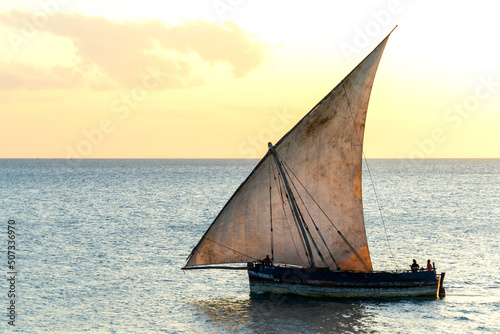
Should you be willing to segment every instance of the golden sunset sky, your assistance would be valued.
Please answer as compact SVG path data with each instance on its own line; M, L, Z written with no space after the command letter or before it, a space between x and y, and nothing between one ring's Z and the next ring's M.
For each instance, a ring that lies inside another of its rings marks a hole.
M267 142L278 140L346 75L398 24L389 40L375 80L368 115L365 139L365 153L368 158L500 158L500 16L495 1L255 1L233 0L183 1L114 1L38 0L34 1L2 1L0 5L0 158L259 158L267 151Z

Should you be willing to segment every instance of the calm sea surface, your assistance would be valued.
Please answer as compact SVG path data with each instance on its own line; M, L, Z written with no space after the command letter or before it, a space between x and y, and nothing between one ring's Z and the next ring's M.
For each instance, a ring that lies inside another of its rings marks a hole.
M256 160L0 160L0 260L2 276L8 278L7 255L7 226L9 218L15 220L16 234L15 327L8 324L7 309L10 304L8 279L0 280L0 332L39 333L285 333L423 333L500 333L500 160L426 160L420 161L370 160L369 165L385 222L386 236L369 177L364 180L365 219L374 269L407 268L414 257L423 265L429 257L446 274L445 285L448 295L442 300L416 299L388 300L324 300L272 295L249 297L246 272L213 270L181 272L185 259L227 200L256 164ZM387 239L396 258L391 257Z

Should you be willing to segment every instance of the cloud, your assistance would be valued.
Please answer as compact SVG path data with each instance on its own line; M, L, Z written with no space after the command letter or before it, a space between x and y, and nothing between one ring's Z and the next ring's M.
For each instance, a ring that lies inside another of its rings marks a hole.
M213 63L225 61L233 65L233 71L236 77L240 77L244 76L253 69L259 67L266 58L266 51L270 49L268 45L256 41L245 31L233 22L228 21L223 24L210 23L202 20L190 21L180 26L173 26L163 31L159 31L161 35L157 36L159 40L166 49L173 48L181 52L193 52L199 55L203 60Z
M17 71L9 70L5 60L0 66L1 85L5 88L31 87L30 89L42 88L59 87L67 80L68 89L85 81L90 87L104 89L118 85L131 88L141 83L148 69L154 67L167 74L159 88L181 88L199 85L204 82L204 72L221 63L229 64L234 77L242 77L261 66L266 61L270 46L231 22L213 23L201 20L186 21L176 25L166 25L158 19L118 22L104 17L90 16L74 12L56 12L47 14L45 20L37 13L19 9L15 9L8 11L0 12L0 23L12 29L9 36L10 41L17 49L44 33L70 39L74 47L75 68L56 66L49 69L36 68L16 63ZM33 81L33 73L42 76Z
M0 60L0 89L24 89L33 90L51 88L64 88L68 89L77 87L84 83L81 74L75 69L71 67L63 67L59 65L53 66L48 68L35 66L19 62L15 60L9 61Z

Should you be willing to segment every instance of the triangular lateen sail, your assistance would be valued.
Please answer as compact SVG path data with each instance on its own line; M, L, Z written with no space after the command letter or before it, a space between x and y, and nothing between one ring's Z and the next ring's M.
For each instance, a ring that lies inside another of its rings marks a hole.
M378 65L389 36L388 36L291 130L275 145L275 149L288 168L306 188L314 200L301 188L297 186L298 196L304 201L308 211L307 216L312 216L328 246L316 242L329 268L335 269L336 265L328 254L331 253L342 270L368 271L372 269L363 216L361 180L363 140L366 116L371 90ZM271 156L267 154L229 200L190 255L185 268L215 264L248 262L263 258L273 250L274 262L295 265L308 266L303 237L293 220L284 196L277 186L278 175L272 164ZM323 264L318 254L313 251L314 260L319 265ZM316 241L321 240L317 232L311 227L311 233ZM357 254L340 237L338 231L346 238ZM273 231L270 228L270 204L271 202ZM270 200L270 179L273 193ZM325 218L322 210L327 214L330 220Z

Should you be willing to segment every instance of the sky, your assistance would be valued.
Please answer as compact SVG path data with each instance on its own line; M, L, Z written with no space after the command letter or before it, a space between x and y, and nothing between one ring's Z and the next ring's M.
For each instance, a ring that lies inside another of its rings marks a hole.
M367 158L500 158L500 70L499 15L494 1L459 2L455 1L257 1L233 0L183 1L96 1L58 0L2 1L0 5L0 158L260 158L267 150L267 143L277 141L360 62L396 25L384 52L373 87L366 126L364 151Z

